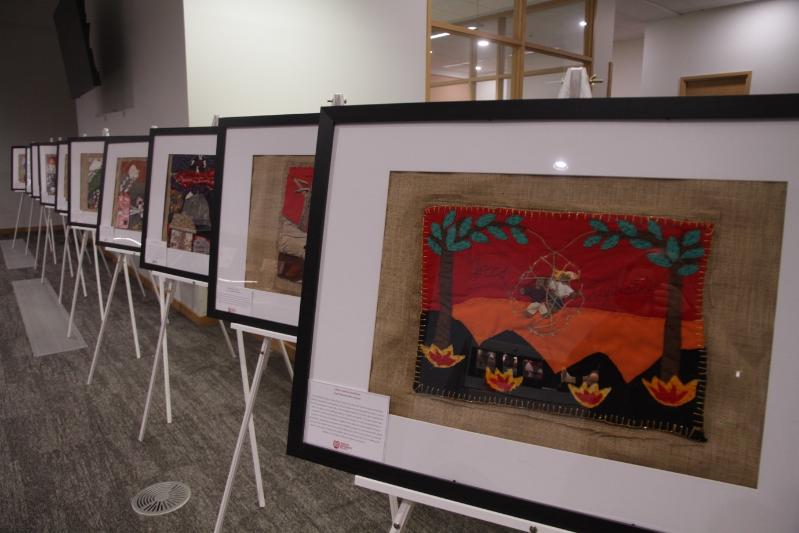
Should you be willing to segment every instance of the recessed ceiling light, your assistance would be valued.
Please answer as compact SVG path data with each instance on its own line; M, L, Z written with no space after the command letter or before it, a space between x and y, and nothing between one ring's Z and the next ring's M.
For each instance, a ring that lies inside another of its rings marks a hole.
M565 161L561 160L558 160L554 162L553 167L555 170L560 171L564 171L568 169L568 165Z
M582 27L586 27L587 25L587 21L583 20L582 19L579 23L579 26Z
M430 39L437 39L443 37L449 36L451 34L447 32L440 32L442 33L437 33L430 36Z
M487 40L479 40L478 42L477 40L477 45L481 47L486 47L490 45L490 42Z
M478 65L474 67L476 71L481 71L482 69L483 68L479 65Z
M469 25L471 26L467 26L467 29L472 30L477 30L478 27L474 25Z

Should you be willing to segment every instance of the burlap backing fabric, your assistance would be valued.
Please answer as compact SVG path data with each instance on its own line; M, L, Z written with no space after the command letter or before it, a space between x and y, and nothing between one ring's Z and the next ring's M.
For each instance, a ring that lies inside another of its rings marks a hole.
M777 290L786 188L783 182L549 176L392 172L390 179L369 391L391 396L391 414L483 434L751 487L757 484ZM713 222L715 226L704 294L704 314L708 361L705 430L709 442L698 443L661 431L614 426L608 423L523 409L448 399L413 392L421 299L422 220L424 207L437 204L461 205L575 212L631 214Z
M290 167L306 167L314 165L314 156L292 155L279 156L275 155L253 156L252 187L251 185L249 227L246 254L246 280L255 280L250 289L274 292L296 296L300 296L301 284L277 277L279 223L284 199L287 175Z

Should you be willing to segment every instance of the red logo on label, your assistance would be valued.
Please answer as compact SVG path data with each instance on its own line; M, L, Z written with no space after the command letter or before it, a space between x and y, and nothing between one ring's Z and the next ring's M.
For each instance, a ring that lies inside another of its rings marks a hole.
M351 447L348 443L337 440L333 440L333 448L337 450L345 451L351 449Z

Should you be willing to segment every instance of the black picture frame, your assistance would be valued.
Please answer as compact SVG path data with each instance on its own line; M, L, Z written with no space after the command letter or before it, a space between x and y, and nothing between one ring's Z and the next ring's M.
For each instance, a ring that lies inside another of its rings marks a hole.
M12 145L10 148L10 190L14 192L25 192L25 186L19 187L15 187L15 174L14 170L15 166L15 151L23 150L27 159L27 153L25 145ZM26 171L27 174L27 168Z
M478 122L551 121L613 121L776 120L799 117L799 94L710 97L680 97L462 102L424 103L329 107L321 110L308 237L306 247L306 274L303 285L287 447L289 455L376 480L502 513L569 530L588 531L640 531L635 524L617 522L571 510L509 496L417 472L359 458L308 444L304 440L310 374L313 349L317 302L330 172L337 126L374 123Z
M140 255L140 267L145 269L170 275L207 283L209 276L193 272L169 267L148 262L146 258L149 213L151 208L150 201L152 192L153 162L154 143L159 136L185 136L208 135L218 135L218 127L176 127L174 128L154 128L150 129L147 168L147 176L145 190L145 214L142 231L142 243ZM212 205L217 203L215 198L217 191L215 186ZM210 271L210 253L209 255L209 273Z
M42 147L55 147L56 151L56 177L58 171L57 142L44 142L38 143L39 155L39 175L38 177L39 183L40 201L41 205L48 207L55 207L56 201L55 194L52 202L47 202L43 193L46 188L46 172L41 163L42 151Z
M207 303L207 316L236 323L292 335L297 335L297 326L216 309L216 301L219 249L222 200L224 189L224 161L228 130L238 128L263 128L318 125L319 121L319 113L299 114L264 116L255 116L220 118L219 123L219 133L217 143L217 164L215 205L213 211L213 236L211 244L211 258L209 266L209 283Z
M69 187L67 190L67 194L66 201L67 205L66 209L60 209L58 200L60 195L59 192L63 186L61 180L58 178L62 175L61 160L61 152L63 147L66 151L64 161L63 177L68 180L70 170L69 143L67 140L57 142L57 159L58 157L57 182L56 186L57 188L55 206L55 211L60 214L69 216Z
M32 157L32 144L25 145L26 153L26 166L27 164L26 173L26 184L24 192L27 196L32 197Z
M31 196L33 199L40 200L41 196L41 185L39 163L39 147L41 143L35 142L31 144L31 155L32 159L31 164L31 168L32 174L31 179L32 183L31 192ZM37 195L37 186L39 190Z
M131 245L127 245L105 240L101 236L102 232L100 230L101 222L103 218L103 210L105 190L105 173L107 169L107 162L109 146L114 144L137 143L149 142L151 137L147 135L141 136L119 136L107 137L103 152L103 161L102 165L103 177L100 183L100 194L98 206L98 214L96 227L96 234L97 244L105 247L121 249L138 252L141 248ZM149 173L149 159L147 167ZM148 178L145 176L146 183ZM148 154L150 150L148 146Z
M73 145L84 142L97 142L101 141L104 143L110 138L106 136L88 136L84 137L73 137L66 139L69 146L69 153L68 160L70 172L69 178L70 180L70 186L68 192L68 222L70 226L91 229L96 229L97 222L89 223L78 221L73 218L73 209L76 204L80 205L79 198L73 198L73 181L77 177L72 175L71 168L74 151ZM99 210L96 218L99 219ZM80 179L79 175L76 179ZM106 149L104 145L103 150Z

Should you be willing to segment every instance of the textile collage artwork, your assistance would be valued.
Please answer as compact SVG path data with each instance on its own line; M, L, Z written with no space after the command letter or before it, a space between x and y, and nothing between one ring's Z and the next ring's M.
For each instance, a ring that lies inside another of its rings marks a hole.
M167 247L206 255L210 254L211 224L211 199L215 186L216 157L211 155L171 154L169 158L168 178L166 194L164 221L161 238L167 243Z
M650 427L676 433L697 441L704 441L703 409L706 380L706 356L702 309L704 276L711 249L712 223L638 216L437 205L425 208L423 221L422 304L414 390L466 401L497 403L589 418L632 427Z
M118 158L115 178L114 205L112 223L115 228L141 232L145 213L145 203L146 171L147 159L143 157Z

